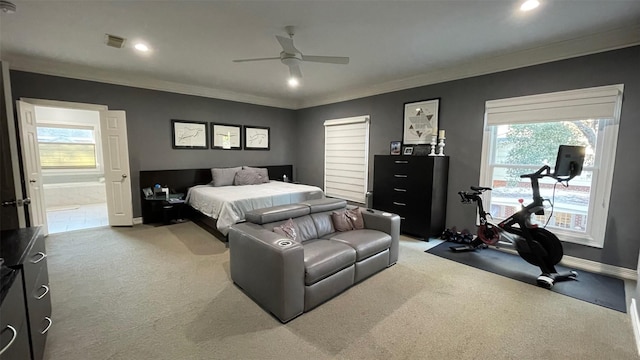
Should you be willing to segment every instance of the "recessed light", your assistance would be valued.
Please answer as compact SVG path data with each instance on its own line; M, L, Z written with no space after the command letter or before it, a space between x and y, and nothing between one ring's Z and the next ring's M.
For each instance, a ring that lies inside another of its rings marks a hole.
M540 2L537 0L527 0L521 5L520 10L524 11L528 11L532 10L536 8L540 5Z
M289 86L293 88L297 87L299 84L299 80L294 77L290 77L288 81Z
M134 46L136 50L140 51L145 52L149 51L149 47L146 45L142 43L138 43Z

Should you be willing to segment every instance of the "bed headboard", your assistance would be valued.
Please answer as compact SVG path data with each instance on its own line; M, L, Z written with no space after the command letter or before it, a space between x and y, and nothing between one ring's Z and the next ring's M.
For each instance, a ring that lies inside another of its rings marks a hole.
M211 168L204 169L163 170L144 171L140 171L139 184L141 189L148 187L153 187L155 184L168 185L172 192L181 193L186 193L188 188L197 185L207 184L212 181ZM254 166L268 169L270 179L275 180L282 180L284 174L293 182L293 169L292 165L275 165L273 166Z

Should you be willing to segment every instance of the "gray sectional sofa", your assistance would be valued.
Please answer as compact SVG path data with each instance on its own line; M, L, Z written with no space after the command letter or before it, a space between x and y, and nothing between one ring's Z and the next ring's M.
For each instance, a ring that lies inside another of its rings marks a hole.
M374 210L370 212L363 209L364 229L336 232L330 215L347 207L345 200L327 198L251 211L246 214L246 222L232 226L229 233L230 268L232 280L260 305L284 323L328 300L369 276L396 263L398 258L400 216ZM297 235L297 242L273 232L273 228L286 222L291 218L294 222Z

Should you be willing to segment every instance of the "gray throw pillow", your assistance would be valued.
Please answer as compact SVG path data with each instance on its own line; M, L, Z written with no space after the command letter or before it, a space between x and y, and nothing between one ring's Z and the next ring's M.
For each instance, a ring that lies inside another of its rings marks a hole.
M335 230L340 232L345 231L353 230L353 223L349 218L346 211L344 210L342 211L336 211L332 212L331 217Z
M244 170L248 170L252 171L257 172L262 175L262 180L264 183L268 183L269 181L268 169L266 168L260 168L245 166L243 166L242 169Z
M239 170L235 175L233 183L235 185L255 185L264 183L263 179L263 175L258 172L251 170Z
M237 172L241 170L241 167L235 167L231 168L211 168L212 176L212 180L211 184L215 187L222 186L229 186L234 185L234 180Z

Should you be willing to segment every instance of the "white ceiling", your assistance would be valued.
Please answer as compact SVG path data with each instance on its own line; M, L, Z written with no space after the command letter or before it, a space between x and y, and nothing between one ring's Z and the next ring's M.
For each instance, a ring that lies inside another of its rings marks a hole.
M17 5L17 13L0 15L0 56L15 69L200 95L288 108L299 108L365 96L395 90L627 46L640 43L640 0L542 0L539 8L525 14L518 10L521 1L491 0L387 1L327 1L315 0L281 1L51 1L11 1ZM295 46L306 55L350 56L349 65L302 63L303 82L295 91L287 86L288 68L277 60L261 62L233 63L232 59L277 56L281 49L274 35L286 36L285 25L296 25ZM115 49L104 45L105 32L128 38L125 49ZM151 46L152 52L142 56L131 48L136 40L143 40Z

